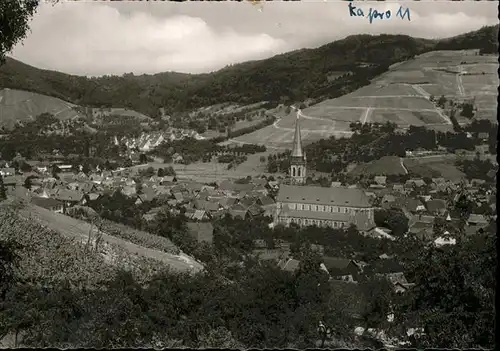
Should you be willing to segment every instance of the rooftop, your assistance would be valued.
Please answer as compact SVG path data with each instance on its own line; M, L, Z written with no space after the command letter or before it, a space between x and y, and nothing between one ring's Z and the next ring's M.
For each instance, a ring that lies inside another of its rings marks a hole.
M340 187L333 187L299 186L281 185L279 191L276 201L294 203L305 203L325 205L343 206L348 207L367 208L371 207L368 196L360 189Z

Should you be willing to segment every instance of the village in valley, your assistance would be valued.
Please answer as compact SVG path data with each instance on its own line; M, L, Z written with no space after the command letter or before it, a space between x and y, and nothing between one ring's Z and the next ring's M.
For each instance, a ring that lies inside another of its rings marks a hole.
M144 344L201 347L381 347L445 347L454 336L444 337L435 330L439 320L426 314L432 307L425 307L435 296L466 289L463 281L443 283L444 276L454 274L454 264L473 265L474 250L489 250L489 238L496 233L496 173L498 54L459 40L414 51L388 62L382 69L373 63L341 68L330 74L328 81L336 87L317 96L279 96L267 101L213 103L212 90L206 96L207 105L199 103L188 109L155 108L148 116L150 106L140 111L141 104L109 107L64 101L61 96L23 88L21 83L0 85L0 239L20 237L33 251L22 259L22 267L37 266L28 256L47 255L40 263L56 272L58 254L80 282L106 266L124 267L134 272L134 279L152 289L147 280L164 269L197 277L206 273L210 282L199 296L221 293L243 310L261 311L245 296L269 296L268 310L288 299L297 303L278 318L292 318L294 327L273 330L282 320L257 317L263 331L253 333L247 330L254 322L215 299L203 308L215 308L213 321L201 307L195 317L183 309L172 323L188 323L165 336L153 321L155 337ZM204 337L214 331L201 327L191 338L191 318L207 318L206 325L223 325L224 342ZM454 347L477 347L489 336L478 336L487 325L471 327L457 317L461 328L468 328L467 341ZM490 257L485 254L480 263L484 267L481 284L488 284ZM48 338L26 339L26 345L49 345L60 336ZM42 269L25 268L27 279L40 280ZM493 306L488 293L473 292L482 305ZM246 329L222 322L234 314ZM289 291L289 279L297 279L291 298L275 291ZM0 327L0 336L17 334L21 330ZM440 300L435 303L444 319L450 313ZM22 63L9 59L3 69L24 67ZM179 275L179 284L188 286L188 276ZM66 244L69 249L63 254L54 253ZM112 345L103 339L95 347ZM69 338L59 346L78 342ZM23 234L32 231L38 240ZM94 339L82 336L78 343ZM284 330L292 335L281 339ZM427 280L434 274L437 283ZM203 287L205 281L192 280Z

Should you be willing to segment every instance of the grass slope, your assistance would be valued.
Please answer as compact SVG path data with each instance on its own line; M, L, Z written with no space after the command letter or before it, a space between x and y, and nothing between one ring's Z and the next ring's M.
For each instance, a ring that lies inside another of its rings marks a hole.
M68 120L79 116L79 113L72 108L76 105L67 102L60 99L36 93L6 88L0 91L0 127L13 128L17 121L23 122L32 120L37 116L43 113L50 113L60 120Z
M362 175L402 175L407 174L406 170L403 166L400 158L396 156L385 156L378 160L356 166L353 170L351 170L350 174L355 176Z
M18 213L25 218L29 218L44 226L61 233L68 237L81 242L86 242L90 233L96 232L96 228L91 226L91 224L60 214L29 204ZM202 265L184 254L176 255L164 252L138 245L126 240L104 233L102 235L103 241L111 246L118 247L132 255L139 256L155 260L168 266L172 269L178 271L199 271L203 269Z

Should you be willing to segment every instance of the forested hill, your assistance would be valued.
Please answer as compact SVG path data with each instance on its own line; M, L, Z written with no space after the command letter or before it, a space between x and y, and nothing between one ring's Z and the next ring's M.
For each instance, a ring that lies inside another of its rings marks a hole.
M498 53L499 46L498 42L499 32L499 26L492 26L484 27L479 30L467 33L439 41L436 46L436 50L460 50L469 48L474 49L480 49L480 53L489 54Z
M31 91L60 98L76 104L100 107L127 107L154 117L159 116L158 108L165 107L168 113L223 102L251 103L261 101L269 101L273 103L302 101L307 98L319 99L339 96L367 84L369 80L383 72L393 63L407 59L424 52L439 49L443 50L480 49L491 52L491 38L497 38L498 26L488 27L457 37L436 41L414 38L402 35L356 35L313 49L298 50L263 60L232 65L213 73L192 75L172 72L135 76L131 74L120 76L107 76L96 78L88 78L39 69L9 58L0 69L0 87Z

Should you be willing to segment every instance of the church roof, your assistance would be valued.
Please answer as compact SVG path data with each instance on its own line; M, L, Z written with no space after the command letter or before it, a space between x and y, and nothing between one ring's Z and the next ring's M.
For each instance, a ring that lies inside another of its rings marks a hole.
M304 157L302 146L301 134L300 130L299 119L300 112L298 112L296 121L294 139L293 143L293 147L291 155L293 157L300 157L300 158Z
M316 204L363 208L368 208L372 207L366 194L360 189L340 187L333 187L328 188L324 187L308 186L299 186L281 185L277 197L277 201L283 202Z

